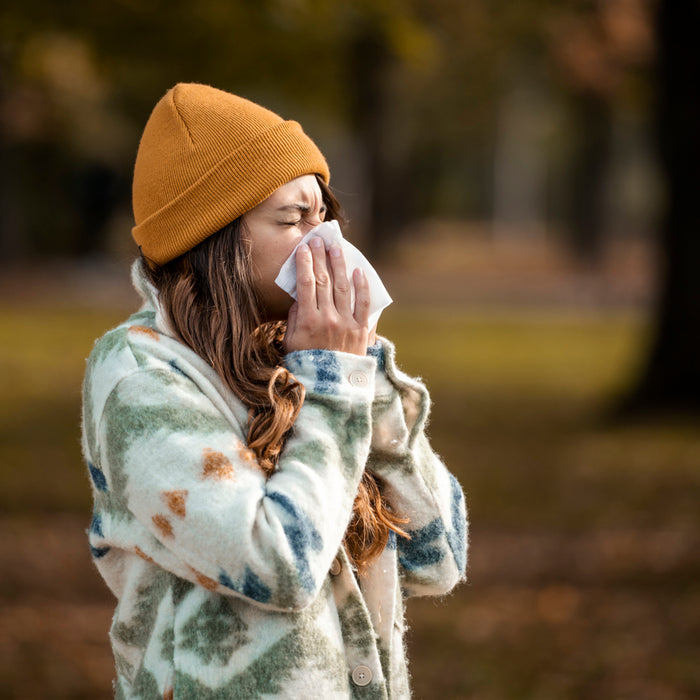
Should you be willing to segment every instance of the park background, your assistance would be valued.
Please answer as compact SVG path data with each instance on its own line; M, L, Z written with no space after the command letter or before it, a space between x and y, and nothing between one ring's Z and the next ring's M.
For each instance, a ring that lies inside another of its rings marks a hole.
M396 302L383 315L380 331L396 341L402 368L425 378L433 395L431 442L466 488L471 522L470 580L447 599L410 601L408 638L415 696L426 700L585 699L684 700L700 696L700 432L700 244L697 196L700 179L700 10L697 3L636 0L494 2L487 0L236 0L73 0L59 3L11 0L0 13L0 698L110 698L113 665L106 634L115 602L91 565L85 534L91 516L90 491L79 449L80 382L94 339L126 316L138 302L128 283L131 243L130 179L140 132L155 102L177 81L203 82L243 95L302 123L330 160L333 185L349 215L348 235L374 260Z

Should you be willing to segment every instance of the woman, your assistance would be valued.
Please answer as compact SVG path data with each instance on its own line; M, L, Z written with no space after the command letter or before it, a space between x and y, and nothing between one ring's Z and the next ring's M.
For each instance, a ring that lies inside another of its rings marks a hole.
M117 667L117 698L402 698L410 696L403 643L404 596L445 594L463 577L466 563L466 524L462 490L430 448L424 433L429 401L425 388L396 369L393 346L367 328L369 291L360 270L346 277L342 250L314 238L296 251L298 302L273 284L279 269L304 235L325 219L338 218L338 205L327 187L329 172L323 156L299 126L241 98L203 85L179 84L158 102L142 135L134 173L134 237L141 251L132 275L145 304L136 314L98 341L89 360L84 387L83 448L92 481L95 509L88 537L95 563L118 600L110 635Z

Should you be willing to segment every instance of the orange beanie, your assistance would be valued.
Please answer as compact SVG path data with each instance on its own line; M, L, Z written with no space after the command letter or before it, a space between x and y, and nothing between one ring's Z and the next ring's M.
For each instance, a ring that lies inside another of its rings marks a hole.
M326 161L319 150L297 122L284 120L273 112L245 99L209 86L197 84L177 84L157 103L147 123L138 149L133 180L133 204L135 223L132 234L146 258L158 264L163 264L179 256L264 200L283 184L301 175L318 173L327 183L330 176Z

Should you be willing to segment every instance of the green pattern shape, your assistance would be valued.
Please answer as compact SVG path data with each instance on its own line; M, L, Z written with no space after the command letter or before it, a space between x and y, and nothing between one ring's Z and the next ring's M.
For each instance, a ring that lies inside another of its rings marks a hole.
M343 605L339 608L338 612L343 638L347 644L356 647L364 655L369 654L374 645L373 627L367 610L363 602L356 594L352 593L347 598Z
M140 440L151 436L157 431L163 431L167 434L179 432L191 434L204 435L230 431L231 427L224 417L214 411L206 412L200 409L192 409L161 404L143 404L135 403L130 396L124 396L124 386L120 383L107 399L104 412L105 440L105 454L109 468L112 502L122 515L128 512L126 495L127 475L124 463L124 456L131 445ZM148 385L142 388L151 395L157 395L160 389L178 381L185 381L175 374L164 370L150 370L148 374L149 380Z
M283 692L285 682L292 680L294 672L298 669L298 660L303 657L307 668L317 670L334 682L337 689L343 691L342 680L347 674L346 662L343 656L319 629L316 618L325 608L330 592L330 582L326 581L314 602L301 613L278 613L286 619L294 619L296 624L291 630L268 648L242 671L214 690L181 670L176 673L175 688L179 697L201 700L228 700L232 698L256 698L263 694L277 695Z
M325 465L332 462L332 455L327 441L316 439L311 440L292 442L287 446L285 446L284 455L285 459L289 459L297 461L303 464L316 465Z
M144 666L141 666L132 685L132 696L145 699L159 699L162 697L157 680L154 674Z
M344 471L344 476L349 480L357 477L358 462L361 458L357 448L360 443L368 439L371 429L370 422L371 418L369 408L365 406L353 406L349 415L345 422L343 430L336 433L338 435L346 435L346 439L339 441L340 452Z
M118 677L129 678L133 675L133 667L118 651L114 650L115 665Z
M214 659L220 665L225 665L235 651L250 641L246 633L248 628L238 612L233 609L228 599L221 596L208 598L188 621L183 626L179 648L194 651L204 664L209 665Z
M134 613L129 622L121 621L115 623L112 628L112 636L123 644L144 648L149 638L158 613L158 608L162 600L170 591L170 585L171 574L163 570L157 570L148 584L137 588L136 594L137 598L134 608Z
M299 576L296 567L290 565L288 561L279 554L276 549L272 549L271 552L277 585L277 590L274 599L276 603L279 607L286 607L291 609L296 605L297 601L295 593L299 584Z
M93 370L101 364L112 354L124 349L127 342L126 337L127 331L125 325L121 325L105 333L95 344L88 362L88 369Z
M338 690L343 690L337 681L346 675L345 661L322 634L310 627L301 626L294 629L275 643L259 657L248 665L246 670L232 677L229 681L214 689L207 686L183 672L177 671L175 685L178 696L200 700L228 700L232 698L256 698L263 694L278 695L283 694L285 681L292 681L294 671L298 668L297 659L304 658L308 666L325 673L328 679L334 681Z
M169 624L163 631L160 639L161 647L161 658L165 661L171 663L174 657L174 628Z
M156 314L154 309L145 308L136 312L130 316L126 323L127 326L136 325L143 325L155 329L156 321Z

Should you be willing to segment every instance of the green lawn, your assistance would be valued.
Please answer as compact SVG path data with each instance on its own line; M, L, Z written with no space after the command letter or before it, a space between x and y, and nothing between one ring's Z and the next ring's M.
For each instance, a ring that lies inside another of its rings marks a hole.
M426 379L433 397L431 440L467 491L472 531L470 583L445 601L416 601L409 607L412 668L416 697L492 700L530 698L537 700L579 698L682 699L700 696L700 527L700 435L691 421L636 424L606 422L608 407L635 375L645 336L644 324L630 313L592 314L388 310L379 330L396 341L401 367ZM15 522L46 523L57 514L81 524L89 519L89 491L79 450L80 381L94 338L122 318L124 312L72 312L61 308L0 308L0 370L3 388L0 406L0 510ZM75 671L71 694L60 688L44 697L108 697L86 682L109 685L109 679ZM0 680L22 698L22 659L30 656L17 647L13 669L0 670ZM34 658L50 658L38 631L34 642L23 642ZM3 589L19 606L22 585ZM102 651L107 659L106 629Z

